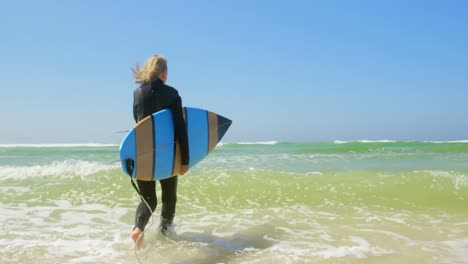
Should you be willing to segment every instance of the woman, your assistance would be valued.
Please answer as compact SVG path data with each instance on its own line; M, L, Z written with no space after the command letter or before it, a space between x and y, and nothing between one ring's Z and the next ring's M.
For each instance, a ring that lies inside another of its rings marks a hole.
M171 109L174 123L175 136L179 143L182 155L182 163L180 175L184 174L188 171L189 157L187 130L183 115L182 101L176 89L165 84L168 75L167 62L163 56L157 55L152 55L141 69L138 63L132 71L136 81L140 86L134 92L133 114L137 123L146 117L154 113L164 109ZM145 181L137 180L139 190L146 203L142 200L137 208L135 219L135 225L131 237L135 243L141 243L143 239L139 239L149 219L157 206L156 186L155 181ZM160 228L163 235L172 223L175 214L175 210L177 199L177 189L178 177L174 176L160 181L162 192L162 199L161 222ZM151 211L147 206L151 206Z

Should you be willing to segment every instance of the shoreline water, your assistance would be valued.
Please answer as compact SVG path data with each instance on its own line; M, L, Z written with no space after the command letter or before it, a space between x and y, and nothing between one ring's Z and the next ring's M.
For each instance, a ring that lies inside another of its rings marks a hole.
M290 143L292 142L262 142L224 143L179 181L179 199L174 228L167 239L156 232L160 203L157 208L153 228L148 230L145 246L138 254L143 263L193 263L406 263L466 263L468 248L468 212L466 205L468 198L468 145L464 142L348 142L344 143L328 142ZM0 147L0 263L137 263L129 236L138 199L126 175L121 172L120 164L108 162L118 159L118 145L101 145L79 144L55 146L42 146Z

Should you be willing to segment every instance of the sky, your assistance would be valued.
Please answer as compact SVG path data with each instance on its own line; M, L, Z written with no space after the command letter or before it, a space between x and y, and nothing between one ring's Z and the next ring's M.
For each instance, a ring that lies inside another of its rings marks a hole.
M0 5L0 121L0 144L59 143L119 143L125 134L114 133L134 126L132 110L133 90L137 88L130 70L137 62L143 64L151 54L161 54L168 59L169 74L167 84L176 88L182 97L184 105L211 110L234 121L223 142L280 141L389 140L468 140L468 1L340 1L330 0L324 1L130 1L105 0L31 1L1 1Z

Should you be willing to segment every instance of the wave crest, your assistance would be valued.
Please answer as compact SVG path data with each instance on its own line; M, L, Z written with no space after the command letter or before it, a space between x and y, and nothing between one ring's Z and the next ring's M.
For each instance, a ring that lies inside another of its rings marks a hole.
M347 141L336 140L332 143L338 144L355 143L393 143L398 141L390 140L365 140Z
M28 166L0 166L0 179L39 177L50 176L60 176L64 175L71 176L86 176L95 174L99 172L120 168L118 164L113 164L113 165L81 160L66 160L64 161L55 161L49 164Z

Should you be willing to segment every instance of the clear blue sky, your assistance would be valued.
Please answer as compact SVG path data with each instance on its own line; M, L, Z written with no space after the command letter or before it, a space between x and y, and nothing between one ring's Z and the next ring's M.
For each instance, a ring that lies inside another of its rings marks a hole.
M179 90L185 105L208 109L231 118L234 122L224 141L321 141L371 139L416 140L455 140L468 139L468 1L190 1L114 1L108 0L44 1L1 1L0 6L0 121L0 143L52 143L119 142L123 135L113 132L131 128L134 123L132 113L133 91L136 87L130 69L137 62L143 63L151 54L163 54L169 61L169 84Z

